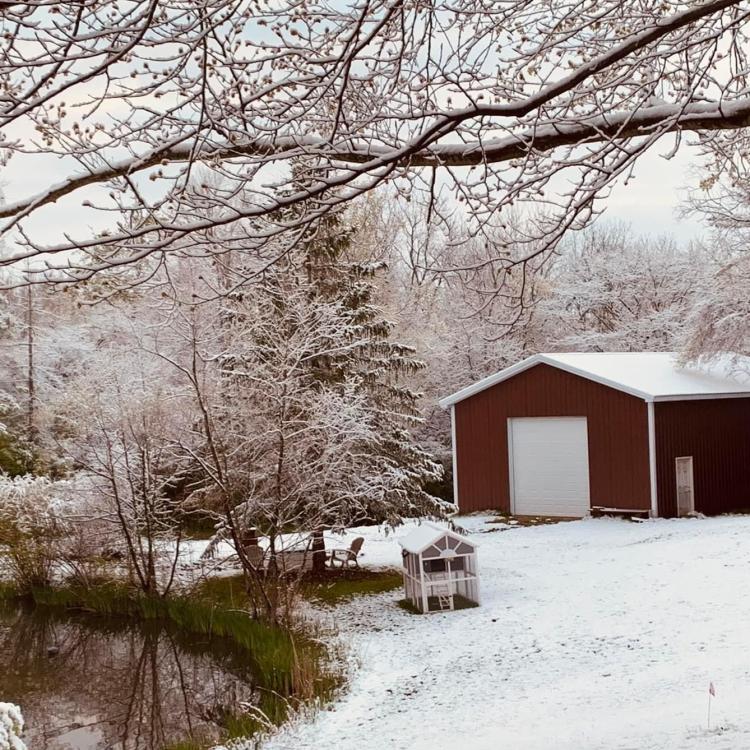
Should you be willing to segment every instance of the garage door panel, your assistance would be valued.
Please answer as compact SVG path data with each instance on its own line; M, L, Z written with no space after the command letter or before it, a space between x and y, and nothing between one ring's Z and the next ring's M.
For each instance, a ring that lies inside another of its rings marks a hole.
M511 491L514 513L521 515L583 516L590 511L587 418L567 418L515 418L509 420L509 448Z

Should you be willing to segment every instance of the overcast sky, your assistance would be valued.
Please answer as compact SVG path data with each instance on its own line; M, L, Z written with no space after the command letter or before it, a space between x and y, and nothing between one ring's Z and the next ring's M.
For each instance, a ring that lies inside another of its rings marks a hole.
M667 160L659 155L668 151L668 145L658 150L652 150L639 162L635 173L636 177L626 185L618 185L609 198L606 218L628 221L638 234L673 234L681 243L706 234L706 229L697 217L679 218L677 209L686 196L686 187L695 187L698 178L695 173L699 162L695 147L684 146L673 159Z

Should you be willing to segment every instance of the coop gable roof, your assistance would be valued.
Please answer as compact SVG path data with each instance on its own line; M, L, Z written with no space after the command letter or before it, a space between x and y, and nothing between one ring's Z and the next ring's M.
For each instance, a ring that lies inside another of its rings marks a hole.
M404 550L412 554L419 554L445 536L453 538L461 542L471 545L472 547L476 546L465 538L448 529L429 522L424 522L403 538L399 540L399 543Z
M649 401L660 401L741 396L750 396L750 357L723 357L709 365L680 367L674 352L616 352L611 353L542 353L527 358L516 364L471 385L441 400L441 407L446 408L539 364L546 364Z

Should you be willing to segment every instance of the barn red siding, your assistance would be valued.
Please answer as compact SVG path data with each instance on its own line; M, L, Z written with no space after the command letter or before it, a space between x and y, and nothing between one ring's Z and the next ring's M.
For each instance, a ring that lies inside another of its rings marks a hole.
M544 364L539 364L454 405L459 504L462 511L492 509L509 510L509 468L507 450L507 419L515 417L585 416L588 420L590 495L592 505L646 510L650 508L647 408L645 402L638 398Z
M669 517L676 516L676 491L675 458L683 456L693 456L694 489L696 511L708 514L750 509L750 397L721 399L656 402L655 407L657 490L659 515Z

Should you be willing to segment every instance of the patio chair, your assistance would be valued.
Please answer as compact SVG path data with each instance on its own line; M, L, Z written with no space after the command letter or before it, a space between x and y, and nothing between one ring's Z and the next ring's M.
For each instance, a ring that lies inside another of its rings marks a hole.
M256 544L245 546L244 551L245 555L249 563L256 569L263 569L264 565L264 557L265 557L263 549Z
M355 567L359 567L358 560L359 555L364 542L364 537L356 537L348 548L334 548L329 551L328 560L329 565L333 568L338 563L342 568L346 567L352 562Z

